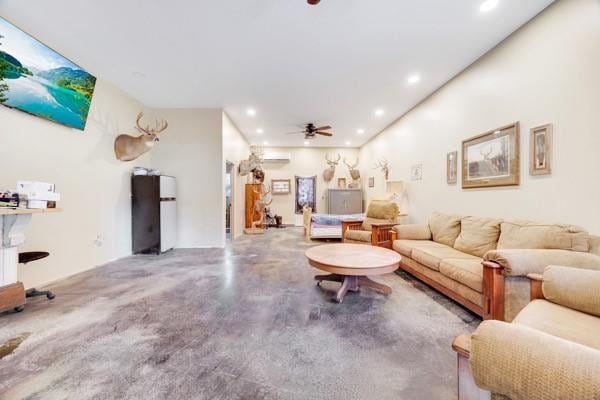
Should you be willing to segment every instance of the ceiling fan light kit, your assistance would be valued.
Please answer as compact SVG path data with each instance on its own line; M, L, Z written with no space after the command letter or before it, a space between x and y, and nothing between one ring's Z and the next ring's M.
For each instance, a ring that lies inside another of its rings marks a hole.
M307 0L308 4L312 5L316 5L320 3L320 0Z

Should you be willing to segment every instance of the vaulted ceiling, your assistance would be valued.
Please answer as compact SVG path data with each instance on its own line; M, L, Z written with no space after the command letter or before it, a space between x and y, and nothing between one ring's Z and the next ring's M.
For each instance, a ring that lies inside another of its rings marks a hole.
M333 138L318 137L310 145L329 146L359 146L496 45L550 4L551 0L324 0L317 6L309 6L305 0L173 0L169 1L147 0L32 0L24 1L0 0L0 16L4 17L102 79L110 81L145 104L153 107L224 108L251 143L304 146L303 135L285 135L308 122L333 125Z

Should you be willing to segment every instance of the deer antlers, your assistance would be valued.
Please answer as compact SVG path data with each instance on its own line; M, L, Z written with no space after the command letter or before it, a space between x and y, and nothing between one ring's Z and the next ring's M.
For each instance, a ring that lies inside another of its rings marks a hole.
M140 133L150 135L156 135L168 128L168 122L164 120L158 121L158 119L155 123L155 127L151 128L148 124L146 127L141 127L140 123L143 116L143 112L139 112L136 122L136 128Z
M389 171L389 164L388 160L384 159L381 159L375 164L374 169L381 169L381 170L384 174L386 180L388 179Z
M326 160L328 165L332 167L337 166L341 158L340 154L338 152L337 156L337 160L335 161L329 159L329 157L328 152L325 156Z
M344 157L343 161L346 166L347 166L349 170L355 170L359 163L359 160L357 156L356 161L354 164L350 165L346 162L346 158Z

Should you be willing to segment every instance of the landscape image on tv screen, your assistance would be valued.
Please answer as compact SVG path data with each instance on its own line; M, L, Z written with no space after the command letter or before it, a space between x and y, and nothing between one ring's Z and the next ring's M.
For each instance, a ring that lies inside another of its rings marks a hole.
M0 17L0 104L32 114L82 131L85 127L96 82L96 78L73 63L19 29L4 19Z

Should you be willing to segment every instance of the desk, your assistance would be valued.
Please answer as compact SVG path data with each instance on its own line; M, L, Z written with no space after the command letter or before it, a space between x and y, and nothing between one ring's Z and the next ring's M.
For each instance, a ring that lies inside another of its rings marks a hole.
M17 281L18 255L18 251L17 247L25 242L25 230L31 219L33 214L43 214L60 212L63 210L58 208L48 209L18 209L0 208L0 312L6 311L15 308L21 308L25 303L25 291L22 283Z

